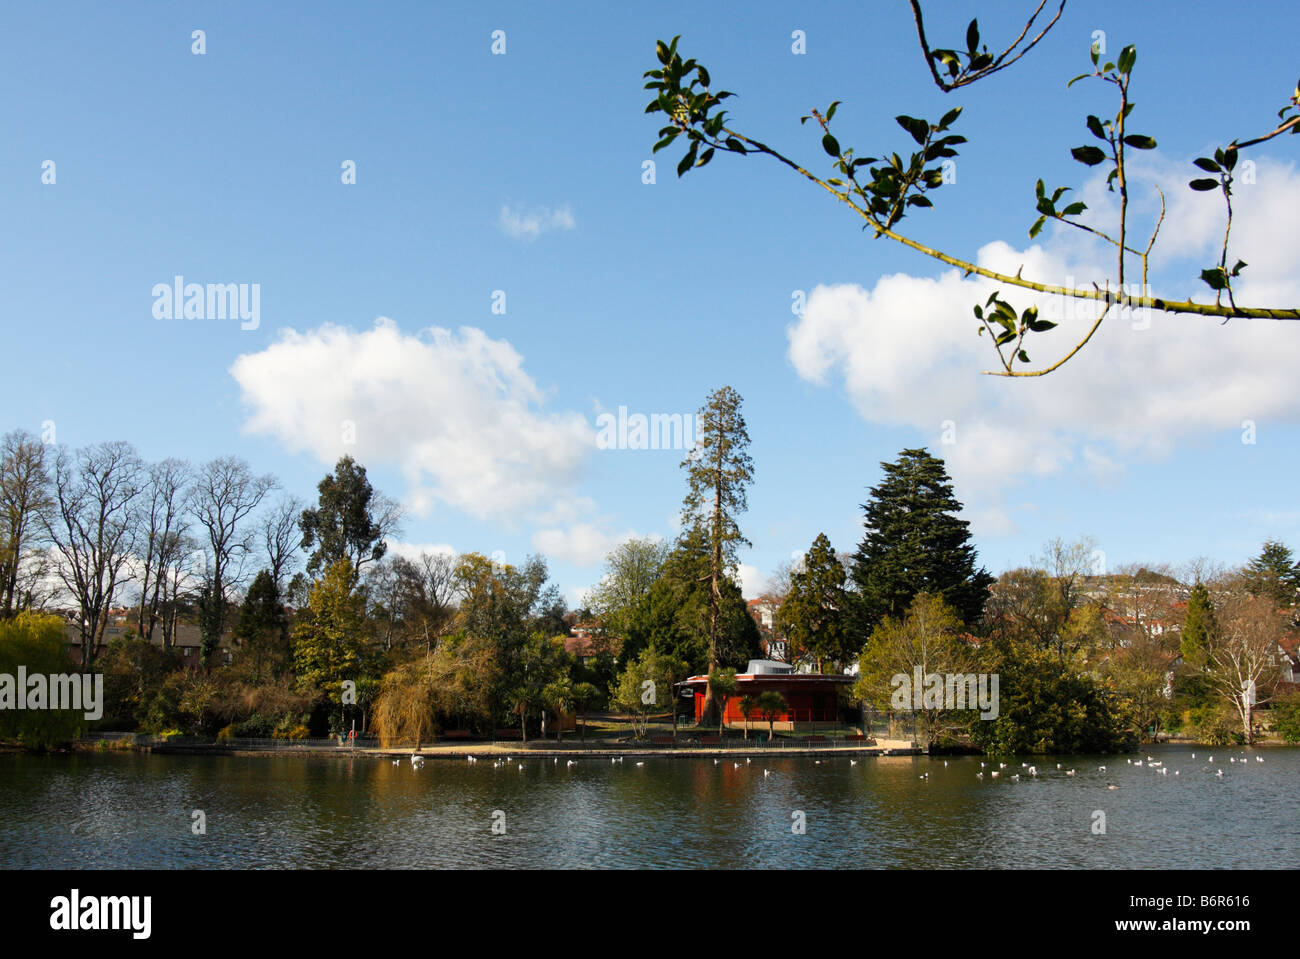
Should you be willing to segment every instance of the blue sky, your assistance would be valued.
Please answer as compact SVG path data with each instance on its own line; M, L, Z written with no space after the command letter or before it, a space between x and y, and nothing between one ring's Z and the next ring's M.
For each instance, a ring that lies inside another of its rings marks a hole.
M642 114L655 40L682 33L681 49L707 64L740 129L814 165L827 159L798 116L838 98L837 134L861 153L904 149L894 114L934 117L960 103L966 144L935 208L903 221L918 239L988 263L1031 263L1051 282L1114 271L1106 253L1050 228L1030 243L1035 179L1105 201L1095 175L1070 159L1069 148L1089 142L1083 116L1113 110L1107 88L1064 82L1085 70L1093 30L1104 30L1111 57L1128 41L1138 44L1132 127L1160 141L1135 171L1134 219L1149 231L1155 182L1168 187L1171 214L1154 254L1153 285L1164 295L1194 293L1223 224L1213 196L1189 195L1190 159L1228 140L1270 130L1296 81L1294 6L1266 1L1225 19L1208 3L1071 3L1052 33L1014 68L948 96L931 84L903 3L711 5L505 4L8 4L0 44L10 80L0 92L4 346L0 431L54 421L61 444L128 438L149 458L241 455L304 498L342 451L358 456L379 488L409 503L402 542L504 553L511 562L541 549L569 597L597 579L602 551L626 534L670 536L684 490L679 451L599 450L590 444L599 412L689 413L723 383L743 394L757 475L744 528L747 589L823 530L840 550L855 546L865 492L902 448L926 445L949 460L983 560L995 572L1024 562L1052 537L1093 536L1111 564L1206 557L1241 563L1270 535L1300 546L1294 484L1300 403L1291 384L1300 331L1280 325L1159 317L1143 332L1110 320L1088 350L1058 374L1032 381L990 380L969 308L987 291L886 240L870 241L844 209L775 163L727 156L678 181L675 149L659 154L656 183L641 182L659 122ZM1233 253L1250 263L1240 302L1285 307L1300 301L1292 220L1300 197L1294 139L1284 136L1257 149L1258 181L1241 187ZM260 322L155 319L152 288L180 273L188 282L260 284ZM926 27L936 45L958 45L974 13L990 46L1018 31L1011 4L931 4ZM1045 359L1069 350L1062 330L1040 351ZM791 313L793 291L810 294L804 316ZM492 55L493 30L505 31L506 54ZM806 54L791 52L793 30L806 32ZM342 443L340 420L354 423L356 443ZM341 183L343 162L356 163L356 184ZM205 31L206 53L192 53L193 30ZM42 184L43 161L55 161L56 183ZM506 313L492 313L493 291L505 292ZM942 443L943 421L955 424L956 443Z

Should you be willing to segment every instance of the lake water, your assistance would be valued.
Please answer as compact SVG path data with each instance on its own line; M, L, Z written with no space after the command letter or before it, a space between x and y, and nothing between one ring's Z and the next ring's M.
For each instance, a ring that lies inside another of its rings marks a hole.
M850 758L756 757L751 762L689 758L580 759L574 768L536 756L494 769L492 761L430 760L420 769L378 758L188 756L108 753L59 756L0 755L0 868L473 868L542 867L929 868L1294 868L1300 840L1300 749L1212 749L1166 746L1146 750L1170 771L1128 765L1124 757L1037 758L1037 780L1011 760L998 778L977 779L981 759L912 757ZM192 833L192 810L204 811L206 835ZM800 811L807 828L794 833Z

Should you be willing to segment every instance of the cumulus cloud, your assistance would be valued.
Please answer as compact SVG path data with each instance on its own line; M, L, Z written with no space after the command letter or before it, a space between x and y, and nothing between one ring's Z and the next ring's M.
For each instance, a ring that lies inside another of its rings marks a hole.
M416 560L425 553L455 557L459 552L450 544L440 543L409 543L388 540L386 544L387 548L387 559L398 557L409 560Z
M755 598L764 594L770 586L770 581L767 575L763 573L754 565L741 563L737 567L736 578L743 597L747 599Z
M1242 429L1243 420L1286 422L1300 421L1300 395L1294 388L1295 324L1176 316L1131 317L1112 312L1088 345L1061 369L1043 378L1013 380L979 375L997 364L987 335L977 337L972 307L997 290L1020 310L1035 303L1059 328L1028 338L1028 352L1037 365L1047 365L1069 352L1098 314L1092 305L1034 293L949 269L935 276L884 275L869 289L851 284L817 286L809 296L804 313L788 329L788 357L798 375L811 383L841 388L862 419L882 425L913 427L929 437L930 449L947 460L961 496L980 507L989 530L1014 530L1014 521L1001 505L1008 486L1036 478L1077 472L1104 483L1118 477L1131 459L1165 457L1183 440ZM1300 250L1291 239L1293 212L1300 207L1300 177L1292 165L1259 159L1253 184L1239 186L1234 195L1234 227L1229 263L1240 257L1249 264L1237 293L1238 305L1290 305L1300 300ZM1163 182L1170 208L1153 259L1173 256L1178 265L1153 276L1154 295L1211 302L1214 296L1197 278L1200 269L1216 261L1223 228L1222 201L1186 190L1187 168L1151 162L1147 182ZM1080 285L1114 273L1109 249L1063 229L1024 250L996 240L978 250L977 264L1007 274ZM1094 181L1081 192L1100 219L1111 200Z
M633 529L620 534L611 534L596 524L588 522L577 522L566 527L542 529L535 532L532 537L532 544L535 549L548 556L580 566L594 566L602 563L610 551L619 544L637 536Z
M407 507L422 516L442 502L478 518L517 518L521 511L538 510L570 497L582 462L593 441L590 427L578 412L546 412L543 392L524 370L523 359L507 341L489 338L482 330L464 326L455 332L435 327L413 334L401 331L393 321L381 317L371 329L359 332L332 324L302 333L289 329L264 350L239 356L230 368L248 411L244 431L273 437L290 450L307 452L329 465L346 452L365 464L397 465L408 481Z
M569 206L552 208L548 207L520 208L503 205L500 211L498 222L501 229L512 238L532 240L544 233L560 230L571 230L575 228L575 221Z

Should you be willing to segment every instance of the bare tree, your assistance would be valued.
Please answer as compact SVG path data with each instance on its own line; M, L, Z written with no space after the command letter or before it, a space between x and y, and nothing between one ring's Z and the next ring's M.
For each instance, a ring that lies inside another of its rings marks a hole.
M297 566L297 554L301 539L298 520L305 506L303 501L293 495L285 495L278 499L262 516L259 525L259 537L266 556L267 566L277 587L283 596L286 576Z
M209 561L200 602L200 625L203 661L206 666L224 630L227 618L227 595L230 587L238 583L243 573L243 561L252 549L254 531L244 522L257 508L269 492L278 486L276 479L271 475L255 476L245 461L232 455L211 460L200 468L191 493L190 510L197 521Z
M167 561L187 527L186 496L192 473L189 463L169 457L148 467L148 482L138 514L139 526L136 535L135 577L140 589L136 630L140 638L151 640L158 620L163 593L163 581L167 574Z
M7 434L0 441L0 617L7 617L35 603L34 586L44 579L45 568L46 524L53 502L45 445L37 438L21 429Z
M451 626L456 608L457 584L456 575L457 557L449 553L423 551L414 560L396 556L391 564L397 581L406 623L410 633L423 641L427 651L432 651Z
M1253 712L1255 707L1270 701L1281 674L1280 644L1289 632L1288 611L1279 610L1270 597L1250 595L1239 578L1210 587L1214 602L1214 627L1197 648L1185 648L1184 653L1190 665L1201 669L1214 688L1232 707L1240 718L1246 742L1253 742Z
M1106 601L1113 618L1119 644L1126 645L1141 641L1140 645L1159 644L1170 650L1176 650L1184 612L1178 605L1187 599L1187 590L1174 576L1168 564L1141 565L1128 564L1118 568L1109 579Z
M134 448L129 443L119 441L96 444L72 454L62 448L55 458L55 508L46 528L58 554L56 565L58 576L77 604L83 669L91 668L98 645L102 642L110 608L133 549L136 520L134 511L143 486L143 466Z
M160 547L157 583L160 587L158 612L162 633L162 642L165 649L176 646L177 630L182 608L193 601L199 581L200 566L206 564L206 555L202 550L198 541L184 532L177 532L168 537Z

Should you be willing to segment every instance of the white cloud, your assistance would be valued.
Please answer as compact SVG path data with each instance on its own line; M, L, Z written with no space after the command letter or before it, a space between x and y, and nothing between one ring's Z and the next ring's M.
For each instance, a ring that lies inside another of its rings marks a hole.
M788 328L788 357L800 377L819 385L840 384L861 417L876 424L912 426L927 436L931 450L949 463L959 497L986 510L987 528L1010 530L1015 526L999 505L1009 483L1079 471L1105 483L1122 473L1129 459L1165 457L1183 439L1241 431L1242 421L1300 421L1300 395L1294 388L1294 359L1300 330L1292 323L1156 315L1145 330L1131 318L1111 314L1087 346L1064 367L1045 377L1014 380L979 375L997 364L987 335L977 337L972 307L997 290L1020 310L1036 303L1045 317L1061 320L1058 329L1029 338L1026 349L1037 366L1057 361L1081 338L1097 312L1079 305L949 270L931 278L901 274L881 277L870 290L849 284L816 287L808 299L804 314ZM1300 251L1291 239L1293 212L1300 207L1300 177L1293 166L1258 160L1255 184L1236 189L1230 263L1239 257L1249 264L1237 292L1238 305L1291 305L1300 300ZM1201 207L1207 194L1187 195L1188 169L1152 166L1171 203L1161 235L1182 259L1166 276L1152 275L1156 295L1212 301L1198 271L1218 259L1212 245L1222 239L1222 213ZM995 271L1061 284L1071 277L1080 285L1114 271L1108 247L1078 241L1079 231L1059 232L1023 251L997 240L979 249L976 262ZM1110 202L1092 182L1081 193L1090 204ZM943 443L944 420L954 424L956 443ZM1164 252L1158 241L1152 262Z
M579 412L545 412L543 392L523 369L523 359L506 340L494 340L477 328L461 327L457 332L435 327L410 335L390 320L381 317L370 330L359 332L331 324L303 333L290 330L261 352L240 355L230 368L249 412L244 431L273 437L292 451L306 451L328 465L346 452L367 465L398 465L408 481L407 507L422 516L441 501L479 518L518 519L521 512L549 506L570 496L593 435Z
M620 543L636 536L635 531L630 530L618 535L609 534L593 523L579 522L563 528L552 528L537 530L532 537L532 546L547 556L580 566L596 566L603 562L609 552Z
M755 565L741 563L737 569L737 580L741 590L742 596L746 599L756 598L766 592L770 584L768 576L760 571Z
M498 222L502 230L512 238L532 240L544 233L559 230L573 230L576 224L569 206L557 207L513 208L508 205L503 205L500 212Z
M449 556L458 556L458 552L452 545L439 543L427 543L421 544L390 541L386 541L387 549L387 558L399 557L410 560L414 560L426 553Z

